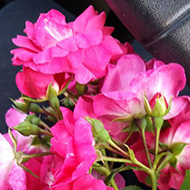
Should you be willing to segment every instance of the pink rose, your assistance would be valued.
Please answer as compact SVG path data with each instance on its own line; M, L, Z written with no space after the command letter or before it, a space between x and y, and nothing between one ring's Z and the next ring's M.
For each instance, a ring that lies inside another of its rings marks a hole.
M114 28L104 26L106 17L105 13L98 14L91 5L81 15L77 17L75 21L68 23L66 23L64 15L55 10L51 10L46 14L41 14L36 23L34 24L28 21L26 23L26 27L24 31L27 35L26 37L18 35L17 38L13 39L14 44L21 47L10 52L15 55L12 60L14 65L23 65L37 71L47 74L53 74L63 72L67 72L74 73L77 82L84 84L93 79L101 77L105 75L107 66L112 57L112 56L122 54L123 52L114 38L110 35Z
M5 115L5 119L6 123L9 128L12 128L16 126L25 120L25 119L27 115L27 114L20 112L14 108L10 108L6 113Z
M64 73L52 74L44 74L26 67L24 67L22 72L17 73L16 78L16 82L17 86L21 93L28 96L32 98L43 99L45 99L47 94L47 91L48 87L50 84L51 83L53 88L59 93L67 84L71 78Z
M51 131L54 137L51 140L52 147L51 148L51 152L56 155L60 161L56 162L54 167L52 169L54 177L54 182L51 187L57 187L60 185L66 184L73 181L81 176L85 175L88 171L94 162L96 158L95 150L93 146L93 142L94 140L92 134L92 130L90 124L84 119L80 119L76 121L73 118L72 112L66 108L61 109L64 119L55 124L51 129ZM56 167L58 163L59 167Z
M117 65L109 65L107 74L101 90L102 94L96 95L94 98L94 110L97 116L111 116L115 118L124 120L133 117L143 117L146 113L144 107L144 94L149 102L157 94L163 95L165 100L168 106L171 99L171 109L169 113L164 117L167 119L173 117L182 111L185 105L186 100L182 97L177 97L179 92L184 88L186 80L184 70L180 65L173 63L166 65L160 62L154 61L151 66L149 62L149 68L150 69L146 70L146 66L143 60L138 56L134 54L129 54L122 57L118 60Z
M67 190L90 190L88 189L93 190L114 190L113 188L106 186L102 180L99 180L93 177L92 175L88 174L86 175L84 175L77 179L71 183L62 185L63 186L53 188L50 190L64 190L62 189Z
M128 134L126 133L122 133L121 131L126 127L126 123L122 122L112 122L114 118L113 116L109 115L98 116L95 111L97 105L96 104L94 100L94 96L83 96L79 98L75 106L74 113L74 118L77 119L88 116L92 118L100 120L104 125L105 128L114 139L119 141L122 142L125 140ZM108 107L109 106L109 102L107 102Z
M34 190L34 189L39 190L41 190L43 187L39 179L24 171L17 163L16 156L15 158L15 153L13 150L12 143L8 134L5 134L4 137L0 133L0 156L1 154L0 161L0 176L1 174L0 181L0 189L7 190L18 190L22 189L25 190L29 189ZM19 151L27 153L32 153L36 152L32 147L30 148L32 140L32 138L30 137L24 137L15 131L13 131L13 135L18 137L17 138L17 151ZM35 159L32 159L25 163L25 166L31 169L34 173L38 175L39 174L35 172L40 170L40 165L41 164L37 165ZM32 187L32 182L35 182L37 188L29 188Z

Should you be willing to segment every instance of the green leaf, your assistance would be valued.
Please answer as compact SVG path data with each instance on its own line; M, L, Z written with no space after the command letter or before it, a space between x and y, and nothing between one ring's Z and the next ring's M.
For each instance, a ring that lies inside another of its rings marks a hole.
M181 190L189 190L190 188L190 170L186 170L186 174L182 185L180 189Z
M123 189L121 190L144 190L140 187L135 185L130 185L128 186L127 186Z
M150 185L151 187L152 183L151 178L150 176L147 176L145 180L146 184Z

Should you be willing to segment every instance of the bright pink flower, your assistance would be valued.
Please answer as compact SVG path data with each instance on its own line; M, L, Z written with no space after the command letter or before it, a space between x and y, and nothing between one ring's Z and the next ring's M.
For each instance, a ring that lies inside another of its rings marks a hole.
M9 190L11 189L11 185L9 179L9 173L10 173L13 166L15 166L16 169L15 156L11 146L10 145L3 136L4 135L0 134L0 167L0 176L1 174L0 181L0 189ZM25 185L23 184L23 189L26 189L26 183ZM23 183L25 183L25 179L24 181Z
M98 116L95 112L96 103L94 101L94 97L92 96L84 96L79 98L75 106L74 113L74 118L77 119L88 116L92 118L100 120L104 125L105 128L114 139L119 141L121 142L125 140L127 136L127 133L122 133L121 131L126 127L126 123L122 122L112 122L114 118L113 116L109 115ZM109 106L109 103L108 104Z
M8 134L5 134L4 136L0 134L0 171L1 176L0 181L0 189L9 190L18 190L22 189L25 190L29 189L34 190L39 190L43 189L43 183L41 183L40 179L33 176L30 173L26 172L18 165L16 156L14 151L13 150L13 144ZM41 152L42 148L41 148L37 146L33 146L31 145L33 138L34 137L28 136L30 137L25 137L20 134L16 131L12 131L13 136L17 139L17 147L16 152L20 151L24 153L32 154L33 153L37 153ZM40 176L40 170L41 162L42 162L41 158L33 158L22 165L24 165L37 175ZM42 150L45 151L45 148Z
M81 15L77 17L75 21L68 23L66 23L64 15L55 10L51 10L46 14L41 14L36 23L26 22L26 28L24 31L27 35L27 37L23 36L19 36L13 39L14 44L21 47L10 52L14 54L13 65L22 65L47 74L53 74L63 72L67 72L74 73L76 81L80 83L86 83L92 79L95 79L104 76L106 71L107 66L112 57L112 56L122 54L123 52L114 38L110 35L114 28L104 26L106 17L105 13L98 14L91 5Z
M125 187L126 182L125 181L124 177L119 173L117 173L114 178L114 180L116 183L119 189L124 189ZM92 173L91 174L97 179L102 179L100 180L105 181L105 179L106 177L97 172L95 171L97 170L92 170Z
M93 190L114 190L113 188L106 186L102 180L99 180L93 177L92 175L88 174L86 175L84 175L72 182L68 184L65 184L61 186L50 189L53 190L64 190L62 189L67 190L90 190L88 189Z
M57 92L57 93L63 89L67 84L71 78L72 77L66 77L66 74L64 73L52 74L44 74L33 70L29 68L26 68L24 67L22 72L17 73L16 78L16 82L17 86L21 93L28 96L32 98L42 99L46 98L47 92L48 87L50 84L51 83L53 87Z
M9 128L12 128L16 126L25 120L25 119L27 115L27 114L20 112L14 108L10 108L6 113L5 115L5 119L6 123Z
M93 141L92 130L90 125L85 119L81 119L74 121L72 113L69 109L65 108L61 109L64 119L55 124L51 129L51 131L54 137L51 140L52 145L51 149L52 153L56 154L62 161L57 162L59 165L59 167L55 167L52 169L54 177L54 182L52 187L56 187L70 182L86 174L94 162L96 158L95 150L93 146Z
M146 70L146 66L143 60L138 56L134 54L130 54L124 56L118 60L117 65L109 65L108 72L101 90L102 94L95 96L94 101L94 110L97 116L102 116L106 115L109 116L113 116L116 118L129 118L133 116L138 117L145 115L144 102L144 94L149 101L158 93L164 96L165 100L169 105L170 99L172 99L170 112L165 116L165 120L179 114L186 104L185 99L177 97L179 91L183 89L185 85L185 76L184 69L180 65L172 63L165 65L160 62L154 61L155 65L149 63L149 68L150 69Z

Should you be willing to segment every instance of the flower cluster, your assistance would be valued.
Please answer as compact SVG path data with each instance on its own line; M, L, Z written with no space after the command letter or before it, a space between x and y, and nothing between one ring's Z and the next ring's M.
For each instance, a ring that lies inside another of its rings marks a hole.
M22 66L22 70L16 74L16 84L22 95L19 99L13 100L14 108L10 108L6 114L6 122L9 128L9 134L0 134L0 189L9 190L86 190L90 189L97 190L117 190L127 189L125 181L120 172L131 170L135 173L140 182L152 186L153 190L157 189L166 190L171 188L179 189L183 182L186 170L190 168L190 98L186 96L179 96L179 92L184 88L186 81L184 69L177 63L166 64L161 61L154 59L146 62L134 52L132 46L128 43L123 44L111 36L114 27L104 26L106 17L105 13L98 13L91 5L72 22L66 23L65 16L55 10L51 10L47 13L40 15L36 23L26 22L25 36L18 35L12 42L19 47L11 51L13 55L12 64L16 66Z

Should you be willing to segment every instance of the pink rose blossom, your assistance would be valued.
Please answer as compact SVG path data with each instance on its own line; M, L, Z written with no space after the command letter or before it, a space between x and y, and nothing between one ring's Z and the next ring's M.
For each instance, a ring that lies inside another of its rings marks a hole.
M63 72L67 72L74 73L77 82L84 84L93 79L101 77L105 75L107 66L112 57L112 56L122 54L123 52L114 38L110 35L113 30L113 27L105 27L104 25L106 17L105 13L98 14L91 5L81 15L77 17L75 21L68 23L66 23L64 15L55 10L51 10L46 14L41 14L36 23L34 24L28 21L26 23L26 27L24 31L27 36L21 36L19 35L13 39L14 44L21 48L12 50L11 53L15 55L12 60L14 65L23 65L37 71L47 74L53 74Z
M29 189L34 190L40 190L43 188L39 179L24 171L17 163L17 161L15 157L15 154L12 147L6 139L10 139L6 133L5 137L7 138L4 138L0 133L0 155L1 153L0 162L0 176L1 174L0 183L0 189L7 190L18 190L22 189L25 190ZM22 137L18 133L17 143L18 141L17 150L18 151L25 151L29 153L32 150L32 153L34 149L30 149L29 148L29 139L31 145L31 141L32 140L27 137L20 138ZM39 165L36 164L35 159L31 159L25 164L28 168L32 168L32 170L35 174L39 174L35 172L40 169ZM37 188L29 188L32 187L32 182L35 182ZM17 132L14 131L15 136Z
M16 78L16 82L17 86L21 93L28 96L32 98L42 99L46 98L48 86L50 85L51 82L53 88L59 93L67 84L71 78L72 77L67 77L65 73L51 74L44 74L33 70L29 68L26 68L24 67L22 72L17 73Z
M75 119L79 119L81 117L85 118L84 117L88 116L92 118L100 120L104 125L105 128L114 139L119 141L121 142L125 140L128 134L126 133L122 133L121 131L126 127L126 123L122 122L112 122L114 118L113 116L109 115L98 116L95 112L96 106L97 106L94 100L94 97L92 96L84 96L79 98L75 106L74 113L74 117ZM108 104L109 106L109 103Z
M5 115L5 119L6 123L7 124L10 129L11 127L11 129L19 124L24 121L27 115L27 114L20 112L14 108L10 108Z
M59 157L60 162L56 162L55 167L52 169L55 180L51 187L57 187L60 185L66 184L86 174L94 162L96 158L95 150L93 146L93 142L94 142L93 138L90 124L85 120L81 118L80 120L74 121L72 113L69 109L65 108L61 108L62 113L64 119L56 123L51 129L51 131L54 137L51 140L52 147L51 148L51 152ZM60 167L56 167L57 163Z
M99 180L93 177L92 175L88 174L86 175L84 175L72 182L68 184L65 184L59 187L56 187L50 190L64 190L62 189L67 190L90 190L88 189L93 190L114 190L113 188L106 186L102 180Z
M144 102L144 94L149 101L158 93L164 96L165 99L168 105L172 98L170 113L165 116L166 119L173 117L183 110L185 103L185 99L182 97L177 97L178 93L184 88L186 80L184 70L180 65L172 63L165 65L160 62L154 61L155 66L149 64L149 68L150 69L146 70L146 66L143 60L138 56L134 54L130 54L124 56L118 60L117 65L109 65L108 73L106 76L101 90L102 94L95 96L94 101L94 110L97 116L112 116L116 118L120 118L125 119L132 117L141 117L145 115Z

